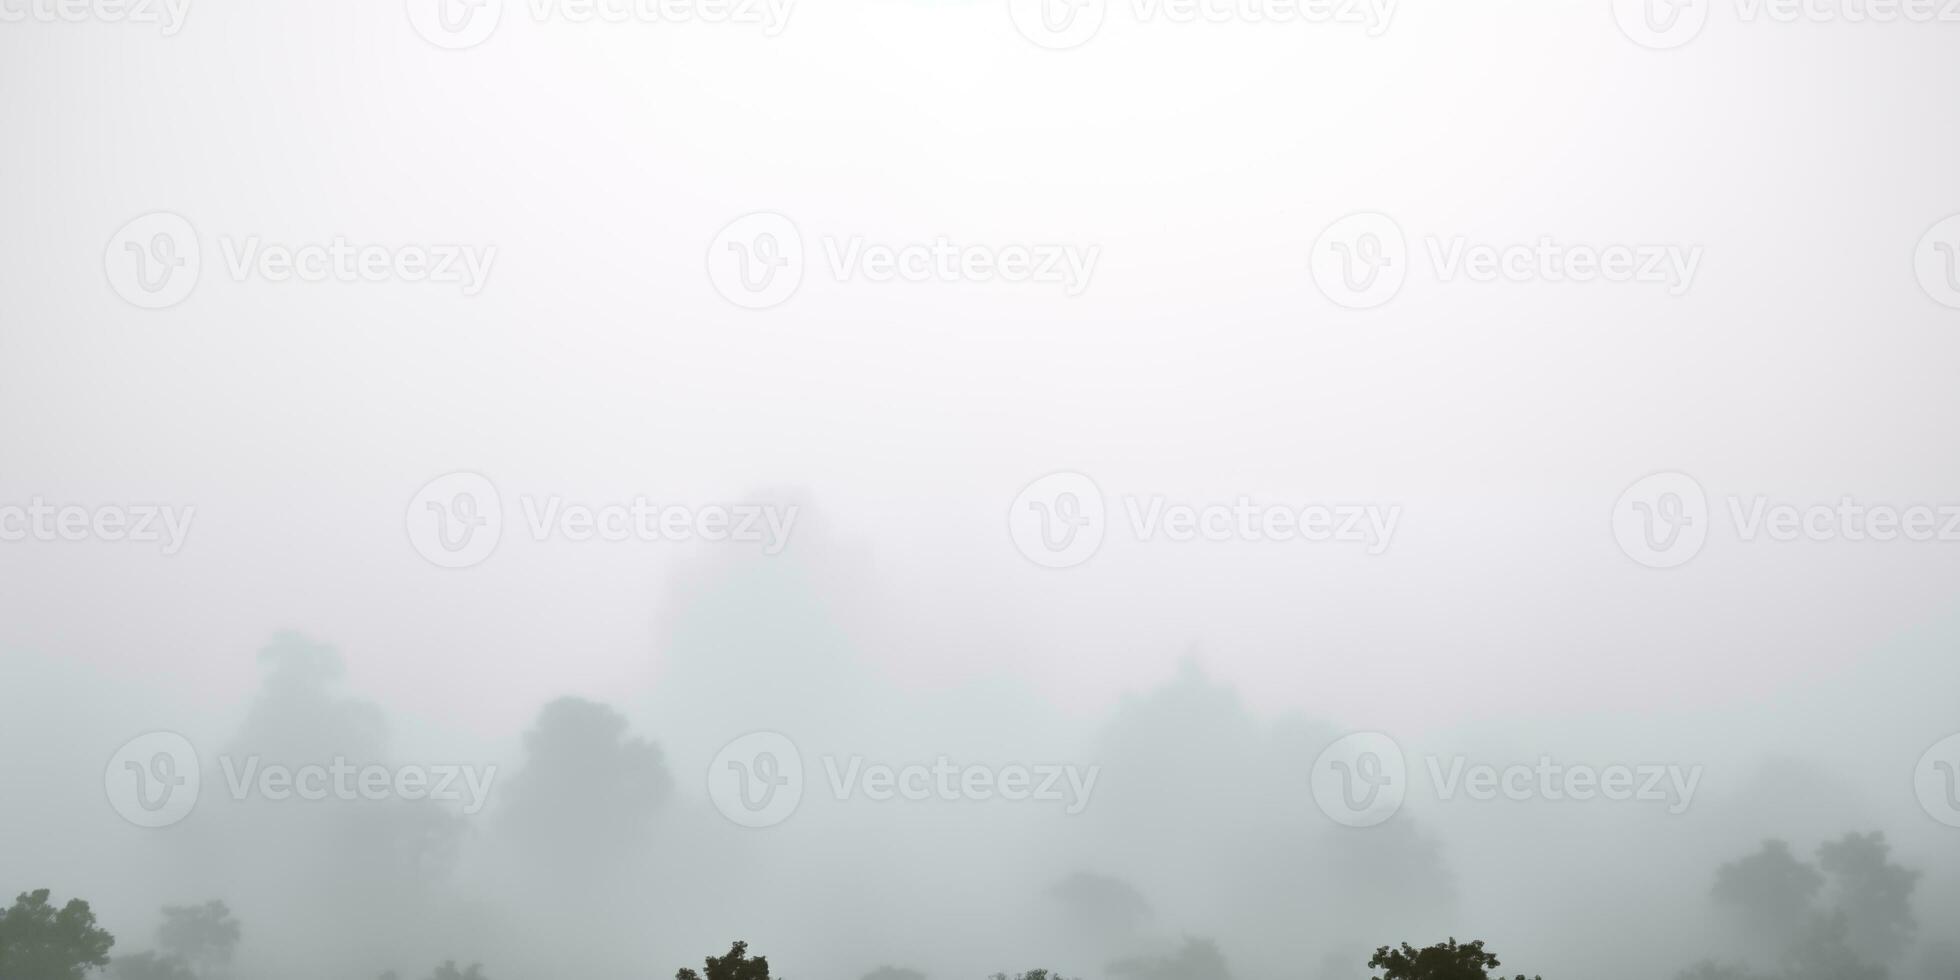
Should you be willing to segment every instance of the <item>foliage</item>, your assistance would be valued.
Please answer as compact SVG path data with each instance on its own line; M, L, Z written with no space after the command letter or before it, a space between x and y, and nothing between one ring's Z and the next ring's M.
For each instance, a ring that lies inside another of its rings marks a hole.
M196 980L196 976L186 962L180 958L151 951L147 951L136 955L116 957L108 971L117 980Z
M923 972L914 969L894 967L887 965L865 974L861 980L928 980Z
M1378 948L1368 965L1384 972L1374 980L1487 980L1490 971L1501 965L1495 955L1486 951L1482 940L1460 945L1452 936L1447 942L1419 950L1405 942L1398 951L1386 946ZM1525 980L1520 974L1515 980Z
M1798 860L1784 841L1767 841L1757 853L1720 868L1712 897L1735 918L1752 947L1766 951L1781 980L1885 980L1888 964L1898 960L1918 929L1909 904L1919 875L1889 861L1889 848L1882 834L1852 834L1820 846L1816 866ZM1749 980L1755 976L1742 968L1707 964L1681 976L1686 980Z
M1720 867L1712 893L1716 902L1732 912L1749 942L1781 949L1795 940L1809 924L1816 898L1825 883L1822 873L1795 857L1786 841L1767 840L1757 853Z
M158 931L158 945L164 953L196 968L200 974L230 964L241 935L241 928L224 902L214 900L199 906L167 907L163 908L164 920Z
M705 980L771 980L766 957L748 957L747 952L747 942L737 941L732 944L730 951L722 957L710 957L705 959ZM690 968L682 968L676 974L676 980L702 980L702 975Z
M1087 872L1076 872L1049 888L1046 893L1062 907L1071 928L1098 934L1132 936L1151 912L1148 903L1134 887L1119 878Z
M1070 980L1058 973L1047 969L1035 969L1013 976L1011 980ZM1010 980L1006 973L997 973L990 976L988 980Z
M1111 965L1109 973L1117 976L1132 977L1138 980L1230 980L1230 972L1216 943L1206 939L1187 938L1181 948L1172 955L1155 958L1136 957L1119 961Z
M1819 847L1818 865L1832 881L1831 894L1834 915L1843 917L1844 945L1852 954L1873 962L1894 961L1918 930L1909 904L1920 874L1889 862L1889 847L1881 833L1851 834Z
M20 895L12 907L0 913L0 976L10 980L80 980L88 970L106 967L115 938L98 926L88 903L75 898L57 911L49 901L50 892L45 889Z

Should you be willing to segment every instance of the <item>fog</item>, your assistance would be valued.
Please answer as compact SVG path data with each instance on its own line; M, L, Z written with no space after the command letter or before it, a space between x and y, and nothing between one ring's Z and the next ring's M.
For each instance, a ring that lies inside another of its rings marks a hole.
M1259 4L1038 0L617 3L379 0L340 4L0 0L0 858L0 980L524 980L665 977L743 944L780 980L1045 980L1484 980L1370 963L1378 948L1483 941L1510 975L1562 980L1957 980L1960 887L1960 458L1953 453L1960 337L1956 16L1927 5L1610 2ZM86 954L89 930L35 915L80 900L114 947Z

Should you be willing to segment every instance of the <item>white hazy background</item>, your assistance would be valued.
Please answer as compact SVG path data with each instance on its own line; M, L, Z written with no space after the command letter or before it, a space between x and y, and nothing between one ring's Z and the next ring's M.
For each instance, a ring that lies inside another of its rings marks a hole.
M804 0L780 38L739 26L535 24L514 10L483 47L444 52L412 31L399 4L200 1L174 38L139 25L0 23L0 500L194 505L197 524L181 555L133 545L26 542L0 545L0 888L83 896L137 950L159 904L226 896L101 802L102 763L132 734L170 728L215 748L237 732L262 681L253 654L284 629L336 647L348 692L387 713L395 755L520 763L519 734L559 695L607 702L665 750L678 806L702 810L701 770L723 740L752 728L800 725L904 757L999 752L1089 759L1126 699L1175 685L1188 656L1260 726L1291 716L1499 761L1555 756L1707 764L1702 805L1627 837L1613 808L1417 815L1444 850L1461 912L1438 924L1546 977L1669 976L1695 953L1602 971L1591 956L1648 949L1642 930L1694 929L1713 867L1778 834L1799 841L1882 828L1932 900L1955 905L1955 834L1918 810L1910 772L1923 749L1955 731L1957 544L1743 543L1719 528L1696 561L1657 572L1622 555L1607 520L1621 490L1652 471L1684 471L1719 500L1960 502L1960 314L1929 301L1913 278L1913 244L1960 205L1960 25L1742 25L1719 13L1701 39L1670 53L1631 44L1603 2L1407 0L1381 38L1352 27L1111 22L1083 48L1046 52L1018 35L1001 4ZM837 843L699 830L759 860L743 886L702 896L693 871L641 884L691 908L672 937L651 917L642 974L661 975L743 936L794 978L844 977L902 958L947 977L1034 967L1046 948L1008 929L1073 862L1123 871L1080 834L1059 852L1021 843L1026 827L894 844L879 833L905 816L873 809ZM805 511L789 550L772 560L695 545L534 543L511 522L495 559L462 573L433 568L406 541L403 510L432 477L481 471L505 493L702 504L792 494ZM1039 569L1014 550L1005 513L1028 481L1061 469L1091 474L1106 492L1199 501L1390 501L1405 509L1392 549L1111 541L1079 569ZM1091 289L835 282L813 265L793 302L760 314L724 302L704 272L707 245L729 220L760 209L792 215L807 238L1100 245ZM1320 229L1357 210L1393 214L1418 256L1428 234L1487 242L1699 243L1706 254L1693 288L1437 282L1424 261L1392 304L1358 314L1327 301L1306 271ZM216 236L285 241L495 244L488 289L230 281ZM159 313L128 306L104 282L103 247L124 222L159 209L185 215L205 238L203 281L188 302ZM1135 874L1173 933L1229 934L1228 887L1167 868ZM1331 831L1311 805L1281 815L1228 807L1148 845L1171 854L1252 823L1320 841ZM483 959L496 977L537 975L519 934L373 962L417 976L440 958ZM235 898L250 961L313 977L333 971L273 944L275 911ZM1316 741L1303 754L1208 761L1301 793ZM1224 951L1251 977L1297 940L1266 930ZM1771 759L1799 760L1804 778L1772 795L1755 774ZM1393 933L1338 937L1351 946L1443 938ZM263 901L310 888L304 877L262 884ZM1301 921L1300 961L1333 947ZM744 886L802 912L745 905Z

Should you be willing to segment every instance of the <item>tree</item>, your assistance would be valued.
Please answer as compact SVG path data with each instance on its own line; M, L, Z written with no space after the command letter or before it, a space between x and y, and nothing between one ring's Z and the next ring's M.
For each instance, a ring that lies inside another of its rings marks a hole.
M709 957L705 959L705 980L770 980L770 973L766 957L748 957L747 952L747 942L737 941L732 944L730 951L722 957ZM690 968L682 968L675 974L675 980L702 980L702 975Z
M1817 867L1796 859L1785 842L1770 840L1755 854L1719 868L1713 894L1716 902L1738 917L1759 961L1776 969L1770 980L1886 980L1888 963L1898 961L1918 928L1909 903L1919 874L1891 863L1883 834L1852 834L1820 846ZM1761 975L1750 967L1705 964L1681 976L1686 980L1757 980Z
M1053 972L1047 969L1034 969L1015 976L1011 980L1069 980L1057 972ZM1006 973L997 973L990 976L989 980L1010 980Z
M229 965L241 936L241 928L224 902L214 900L199 906L167 907L163 908L164 922L158 930L158 945L163 952L192 966L198 974L208 974Z
M1755 854L1718 868L1713 894L1715 901L1737 917L1748 939L1756 946L1773 949L1785 949L1812 926L1815 899L1826 881L1816 869L1794 857L1786 841L1770 840Z
M1495 955L1486 951L1482 940L1460 945L1452 936L1447 942L1418 950L1406 942L1398 951L1386 946L1379 947L1368 965L1383 972L1376 980L1489 980L1489 971L1501 965ZM1515 980L1526 980L1520 973Z
M1705 961L1692 968L1677 975L1677 980L1773 980L1740 966Z
M90 970L105 967L115 940L111 934L97 927L95 917L87 902L75 898L57 911L49 901L50 891L45 889L20 895L13 906L0 914L0 976L10 980L80 980Z
M861 980L928 980L923 972L914 969L894 967L887 965L865 974Z
M1207 939L1187 938L1181 948L1173 955L1153 958L1135 957L1113 963L1109 969L1110 974L1144 980L1230 980L1231 974L1215 942Z
M1783 980L1887 980L1888 970L1883 966L1861 958L1849 947L1847 920L1839 911L1826 916L1819 916L1817 927L1807 933L1783 955Z
M1916 933L1917 923L1909 904L1920 874L1889 862L1889 846L1880 832L1847 835L1838 841L1825 843L1820 849L1818 864L1831 879L1831 901L1844 921L1844 944L1852 954L1870 962L1885 963L1897 960Z
M1133 937L1150 914L1150 905L1133 886L1118 878L1087 872L1077 872L1048 888L1047 893L1061 908L1069 926L1078 932L1124 939Z
M149 951L130 956L121 956L114 959L109 971L116 980L196 980L196 976L182 959Z
M524 739L525 762L504 791L501 826L530 857L553 869L621 869L620 857L650 842L658 813L673 794L673 780L658 745L630 735L627 718L605 704L565 697L545 706Z
M432 973L431 980L485 980L479 964L472 964L465 969L459 970L454 961L446 961Z

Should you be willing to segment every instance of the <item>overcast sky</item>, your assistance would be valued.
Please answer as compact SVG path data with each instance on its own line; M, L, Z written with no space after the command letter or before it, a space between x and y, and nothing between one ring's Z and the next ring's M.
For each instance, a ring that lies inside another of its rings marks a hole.
M1090 754L1127 699L1169 689L1189 659L1262 727L1291 716L1435 749L1707 764L1701 792L1738 803L1690 831L1656 830L1698 878L1767 837L1884 829L1918 858L1951 850L1959 832L1926 817L1912 790L1919 754L1954 732L1960 529L1922 541L1845 541L1842 514L1782 542L1749 520L1778 506L1858 504L1959 515L1960 302L1917 276L1959 204L1955 24L1754 23L1723 3L1687 44L1656 51L1618 26L1606 0L1481 4L1404 0L1384 24L1184 23L1112 2L1095 37L1058 51L1033 42L1000 2L799 2L782 25L572 22L511 0L493 36L459 51L431 42L393 0L329 5L196 0L180 27L103 22L0 25L0 506L166 507L191 516L180 548L109 539L0 541L1 888L82 892L144 933L154 901L218 897L118 882L109 854L153 877L153 842L102 804L102 762L139 733L179 731L210 753L240 733L267 680L257 652L288 630L338 651L341 691L387 716L393 755L521 761L521 736L559 696L607 703L666 751L679 799L705 800L702 771L735 728L713 709L742 690L791 720L915 758L1015 744ZM528 530L539 507L634 503L795 513L780 543L578 540ZM1019 246L1094 265L1079 282L881 281L833 267L845 248L941 241L990 255ZM1136 526L1151 505L1236 506L1300 511L1319 504L1395 522L1385 541L1177 540ZM335 241L485 258L481 281L281 281L240 254ZM770 309L743 309L715 280L731 222L759 211L787 217L802 236L801 287ZM477 473L495 488L503 525L494 553L463 568L438 567L416 535L432 480ZM1056 472L1092 480L1106 510L1093 556L1056 569L1025 553L1026 489ZM159 211L187 222L202 253L194 289L162 310L125 300L124 230ZM1547 883L1512 870L1532 837L1436 820L1469 906L1489 897L1503 923L1543 921L1511 900ZM1350 310L1325 279L1329 229L1351 214L1383 214L1406 243L1387 303ZM1657 568L1626 537L1630 488L1654 473L1685 475L1705 496L1704 545ZM1633 282L1474 281L1451 250L1544 244L1633 255ZM1820 774L1798 794L1831 814L1803 827L1747 781L1768 758L1797 759ZM989 971L1035 965L1004 935ZM899 707L846 724L830 715L868 703ZM1311 750L1273 773L1307 785ZM1564 829L1576 854L1600 841L1592 825Z

